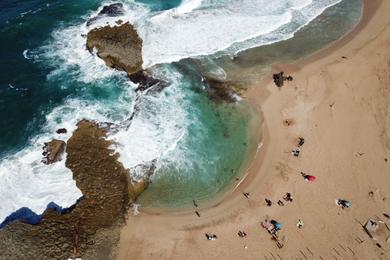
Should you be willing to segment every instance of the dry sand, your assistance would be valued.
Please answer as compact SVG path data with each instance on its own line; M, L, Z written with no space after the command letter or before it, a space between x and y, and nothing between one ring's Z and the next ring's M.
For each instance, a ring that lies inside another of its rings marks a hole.
M264 115L264 143L252 163L246 179L219 204L199 209L201 217L197 217L193 211L172 213L142 210L138 216L129 215L127 224L122 230L118 254L118 259L390 259L390 242L379 241L383 248L379 249L358 224L378 215L389 222L382 214L390 212L390 1L367 0L363 20L353 32L328 48L305 60L292 64L275 66L274 71L283 70L294 75L294 80L279 90L268 80L252 88L247 95L256 108L260 107ZM279 235L285 246L279 250L259 223L268 216L284 223ZM298 136L303 136L306 140L299 158L291 156L291 150L295 147ZM287 191L292 193L294 201L282 207L275 204ZM334 204L339 197L352 201L352 208L343 210ZM315 175L318 179L313 183L304 182L299 171ZM203 234L207 232L216 233L219 238L215 241L208 241ZM274 201L273 207L267 207L264 202L265 197ZM241 239L236 233L242 229L249 235ZM299 218L306 224L301 230L296 227ZM288 127L282 123L289 118L293 123ZM243 196L242 192L250 192L249 200ZM371 190L374 196L368 196Z

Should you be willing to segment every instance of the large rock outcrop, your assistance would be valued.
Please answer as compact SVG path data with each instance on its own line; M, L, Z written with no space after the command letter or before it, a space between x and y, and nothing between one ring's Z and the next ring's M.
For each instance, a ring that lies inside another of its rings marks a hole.
M84 195L80 201L70 212L60 215L54 210L49 210L44 213L42 221L36 225L27 224L16 220L0 230L0 259L18 259L22 260L39 259L67 259L72 256L81 256L83 260L91 259L96 260L114 259L113 249L119 240L120 232L120 227L124 222L128 207L146 187L148 183L143 180L133 183L130 179L129 171L117 160L118 155L109 148L112 143L106 140L106 131L93 122L80 121L77 129L67 143L66 152L67 152L66 165L72 172L77 185ZM153 169L152 164L150 167L146 169Z
M96 50L97 55L104 60L107 66L120 70L126 71L130 75L142 70L142 41L133 26L129 23L125 23L118 26L106 26L94 29L89 32L87 36L87 41L86 45L88 50L92 52Z

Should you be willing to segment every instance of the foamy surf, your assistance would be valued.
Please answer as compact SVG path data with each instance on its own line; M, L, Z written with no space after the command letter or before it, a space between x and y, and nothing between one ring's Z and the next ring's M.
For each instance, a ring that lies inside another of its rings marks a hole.
M70 65L76 65L81 67L83 72L91 77L83 80L90 80L97 77L94 73L88 73L95 70L97 66L102 70L101 77L109 76L109 71L103 71L104 62L95 56L91 56L85 48L85 35L93 28L108 25L115 26L116 20L128 21L134 25L143 41L143 68L149 68L156 64L171 63L190 57L206 56L216 54L225 54L234 55L241 51L251 48L270 44L292 38L296 32L316 18L328 8L342 1L340 0L283 0L273 1L271 5L268 0L250 0L239 2L232 0L219 1L205 0L184 0L179 7L163 11L153 11L144 4L131 0L123 1L125 14L117 17L102 17L89 26L85 23L56 31L54 37L60 39L70 39L66 41L57 40L58 46L53 46L64 51L59 57ZM98 15L98 9L85 16L86 21ZM106 2L102 5L110 4Z
M272 1L272 5L268 0L250 0L237 2L233 0L220 1L202 0L183 1L181 5L175 9L162 12L150 12L144 17L130 18L135 16L128 12L129 21L134 23L143 41L143 53L144 67L150 67L156 64L175 62L185 58L215 54L222 51L232 54L251 48L272 43L293 37L294 33L314 19L326 9L340 2L342 0L286 0ZM129 7L136 4L133 2L128 2Z
M161 158L166 152L175 148L177 143L185 133L187 128L187 106L183 94L183 90L180 85L181 78L179 73L171 68L161 68L155 70L155 75L167 81L169 85L161 93L151 94L146 93L140 97L138 107L139 110L133 119L129 128L123 128L114 134L110 135L109 139L115 143L114 148L120 155L119 159L125 167L129 169L137 165Z

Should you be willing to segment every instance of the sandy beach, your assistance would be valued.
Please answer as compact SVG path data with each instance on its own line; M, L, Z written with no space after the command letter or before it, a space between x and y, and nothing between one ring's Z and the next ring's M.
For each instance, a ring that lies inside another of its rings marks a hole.
M273 67L273 72L284 71L295 78L279 90L269 78L250 88L245 96L264 117L264 141L246 173L246 177L231 194L227 194L221 203L211 206L201 206L185 212L157 212L140 209L140 215L134 216L130 212L126 226L122 229L117 259L390 259L388 242L371 240L362 228L361 223L377 216L390 223L382 214L390 214L390 28L390 1L371 0L365 1L364 14L361 22L352 32L337 42L306 59L290 64L280 64ZM280 250L259 223L266 218L275 219L284 224L278 236L284 245ZM305 137L305 141L299 157L292 156L291 151L295 147L299 136ZM335 204L335 199L346 199L352 202L352 207L344 210ZM292 193L293 202L279 206L275 203L287 193ZM301 175L301 171L318 177L314 183L305 182ZM209 241L204 237L207 232L218 235L218 240ZM306 224L299 230L296 224L300 218ZM237 234L240 229L248 235L241 239ZM266 207L265 198L274 201L271 207ZM243 197L242 192L250 192L249 198ZM290 125L283 124L285 120L290 120ZM199 211L200 217L195 214L195 210Z

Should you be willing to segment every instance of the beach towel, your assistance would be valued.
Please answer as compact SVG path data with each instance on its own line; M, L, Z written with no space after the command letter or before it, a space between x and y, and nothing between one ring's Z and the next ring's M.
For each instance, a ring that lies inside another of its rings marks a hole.
M310 175L306 175L308 176L304 178L308 181L314 182L316 178L317 177Z

